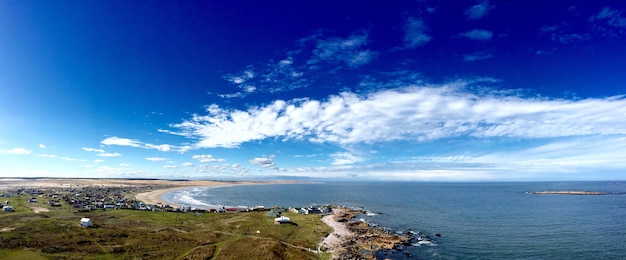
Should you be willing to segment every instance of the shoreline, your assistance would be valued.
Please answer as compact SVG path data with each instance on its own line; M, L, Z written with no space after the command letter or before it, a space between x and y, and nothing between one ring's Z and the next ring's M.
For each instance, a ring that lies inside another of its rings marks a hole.
M71 189L89 187L99 187L104 188L109 187L128 188L127 195L147 204L156 205L160 203L164 204L168 204L173 207L180 207L180 205L163 199L162 195L173 191L197 187L218 187L243 185L282 184L293 184L299 182L286 180L270 181L255 181L201 180L177 180L155 179L134 179L112 178L49 178L45 177L39 178L4 177L6 178L0 178L0 191L4 190L27 189Z
M156 204L165 205L169 205L175 208L180 208L181 206L170 201L164 200L162 196L170 192L195 187L199 187L197 186L189 186L187 187L181 187L171 188L157 189L152 191L135 194L135 199L143 202L147 204L158 205ZM206 187L204 186L199 186L200 187Z
M330 253L333 259L377 259L376 254L380 252L403 252L403 247L412 245L414 243L426 243L433 245L435 242L426 235L421 234L408 230L402 233L395 233L378 226L373 226L362 220L353 220L359 215L367 213L364 210L341 207L335 207L332 214L327 215L322 218L322 222L333 228L333 232L326 236L318 245L318 249ZM404 256L409 256L405 253Z
M165 205L169 205L175 208L179 208L182 206L172 201L169 201L163 198L163 195L175 191L192 188L199 187L224 187L244 185L259 185L282 184L293 184L298 182L286 181L261 181L263 182L255 181L190 181L189 185L180 186L178 187L163 187L155 189L151 191L144 192L138 193L134 195L135 199L143 202L147 204L157 205L158 204Z
M339 256L338 252L341 248L342 244L346 243L348 238L354 236L354 234L348 230L347 226L343 223L337 221L336 217L342 214L346 209L340 208L333 208L333 213L325 216L321 219L323 223L332 228L333 228L333 232L329 234L322 240L318 246L318 248L330 253L335 259Z

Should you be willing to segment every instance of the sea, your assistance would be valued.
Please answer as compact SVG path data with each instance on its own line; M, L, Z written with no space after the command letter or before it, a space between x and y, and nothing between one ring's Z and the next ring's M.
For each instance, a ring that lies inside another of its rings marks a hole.
M222 187L199 187L175 191L164 195L162 199L184 206L202 208L229 206L299 207L330 204L364 209L370 213L357 217L395 232L414 231L429 235L434 243L407 246L397 251L376 254L378 258L403 259L626 259L626 181L598 181L594 182L540 182L468 183L362 182L337 182L232 186ZM535 191L608 191L610 195L566 195L530 194Z

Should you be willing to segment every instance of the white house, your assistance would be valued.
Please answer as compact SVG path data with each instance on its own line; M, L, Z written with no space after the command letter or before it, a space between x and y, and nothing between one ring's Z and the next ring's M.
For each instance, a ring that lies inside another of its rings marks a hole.
M92 226L92 223L90 219L88 218L82 218L80 221L80 225L83 227L88 227Z
M281 217L275 218L275 224L281 224L290 223L290 219L288 217L282 216Z
M15 209L11 206L4 206L3 209L3 211L8 212L13 212L14 210Z

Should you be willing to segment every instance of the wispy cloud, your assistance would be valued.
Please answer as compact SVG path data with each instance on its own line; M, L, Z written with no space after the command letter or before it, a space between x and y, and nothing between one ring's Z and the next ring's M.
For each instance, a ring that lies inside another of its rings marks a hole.
M5 150L1 150L0 152L4 154L24 155L25 155L33 153L31 151L24 148L12 148L14 149Z
M198 160L200 162L205 163L222 162L226 161L225 159L221 159L215 158L211 155L196 155L192 156L192 159Z
M316 33L296 41L297 45L294 49L285 51L284 56L278 59L272 59L264 63L251 65L238 72L226 74L223 78L230 83L237 87L236 91L228 93L211 93L223 98L243 98L251 94L260 92L265 93L273 93L311 86L315 82L326 81L331 77L335 78L343 72L352 71L372 62L380 54L367 47L370 40L368 30L359 30L345 37L339 36L329 36L322 32Z
M329 97L326 101L312 100L277 100L265 106L250 108L246 111L225 109L215 105L208 106L206 115L195 115L181 123L171 126L180 130L176 133L196 140L195 148L236 147L245 142L270 138L276 138L336 143L341 144L383 142L403 140L425 141L456 137L488 138L492 137L515 138L545 138L592 135L626 134L626 100L621 96L575 100L526 97L511 93L485 89L477 94L468 90L468 81L439 85L414 86L388 90L382 90L365 95L346 93Z
M84 151L91 152L99 153L96 155L103 157L117 157L122 155L118 153L108 153L104 150L103 149L99 149L93 148L84 147L82 148Z
M609 26L619 28L626 28L626 17L623 16L623 11L621 10L617 10L610 7L604 7L595 17L596 19L606 21Z
M65 157L60 157L60 159L67 161L73 162L76 161L81 162L85 162L88 160L75 158L71 157L67 157L67 156Z
M89 152L104 153L106 152L102 149L91 148L83 147L82 149L85 151Z
M428 29L422 20L414 17L409 17L405 23L404 48L415 48L424 45L430 41L432 37L426 33Z
M334 158L333 159L332 165L344 165L353 164L357 162L360 162L364 160L364 158L360 157L348 152L339 152L329 155Z
M493 34L491 31L480 29L473 29L475 30L468 31L464 33L461 33L459 36L473 40L484 41L492 40Z
M146 160L155 162L159 162L168 160L167 158L153 157L144 158L146 159Z
M368 32L362 31L353 34L346 38L335 38L325 39L318 36L312 38L316 45L312 52L312 56L307 63L311 65L314 65L324 61L327 62L344 64L350 67L357 67L369 63L377 53L365 48L368 42Z
M250 170L249 168L245 167L240 164L210 164L208 165L200 165L194 170L206 176L206 174L216 175L222 176L243 175L249 172Z
M490 59L494 57L492 53L478 51L470 54L463 55L463 60L466 61L476 61L481 60Z
M151 149L155 149L160 151L167 152L172 150L172 146L171 146L167 144L159 145L148 144L150 143L146 144L145 143L145 147Z
M148 149L152 149L164 152L174 151L182 153L186 152L190 148L186 146L173 146L168 144L154 145L156 144L145 143L135 139L122 138L113 136L115 137L110 137L105 139L101 141L101 144L106 145L126 146L131 147L141 148ZM105 152L102 149L92 150L94 148L82 148L85 149L89 149L92 151L98 152L100 151ZM164 130L160 129L159 132L170 133L168 130Z
M475 5L474 5L468 9L467 9L465 13L468 19L478 19L483 17L487 15L492 7L489 5L489 1L483 1L479 3Z
M47 147L43 144L39 144L39 148L41 149L45 149Z
M254 78L255 76L255 72L251 69L247 69L242 72L238 75L230 75L224 76L225 79L230 82L237 85L242 84Z
M255 80L254 80L256 73L251 66L243 71L239 73L235 74L229 74L222 77L227 81L237 86L241 90L235 93L225 94L217 94L223 98L232 98L243 97L250 93L256 92Z
M100 159L96 159L95 161L94 159L94 163L101 163L105 161L105 160Z
M118 153L101 153L99 154L98 155L98 156L105 157L118 157L122 155Z

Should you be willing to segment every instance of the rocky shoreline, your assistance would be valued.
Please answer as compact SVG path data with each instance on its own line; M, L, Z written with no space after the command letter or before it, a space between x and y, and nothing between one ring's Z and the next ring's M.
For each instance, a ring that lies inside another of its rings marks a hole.
M369 224L362 220L356 220L356 217L366 213L366 211L358 209L341 208L334 211L333 220L336 223L341 223L345 227L346 231L342 231L342 235L333 247L325 249L333 253L333 259L377 259L377 255L389 253L394 254L401 253L410 254L403 249L408 246L426 244L435 245L435 242L429 236L409 230L399 233L393 232L378 226ZM338 234L331 234L330 236L336 235ZM436 236L442 236L437 233Z

